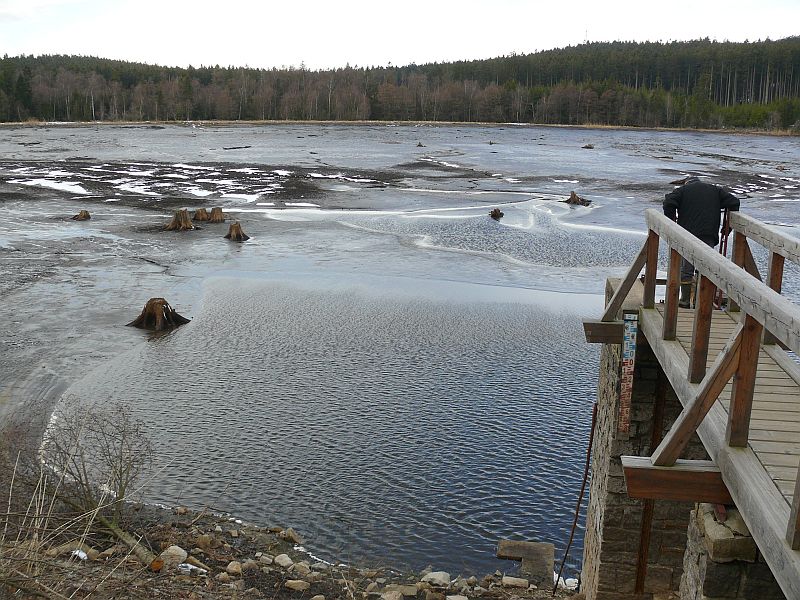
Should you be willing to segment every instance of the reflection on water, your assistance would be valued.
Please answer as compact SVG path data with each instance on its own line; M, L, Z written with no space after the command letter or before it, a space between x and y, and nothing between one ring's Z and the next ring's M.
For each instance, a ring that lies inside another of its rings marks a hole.
M69 394L102 402L132 402L136 412L150 424L161 464L172 464L149 488L150 500L226 509L256 523L292 525L306 536L309 548L324 558L423 567L430 561L439 568L480 572L495 568L493 547L498 539L514 535L564 544L580 479L596 376L596 350L582 342L577 315L529 301L508 303L438 297L427 290L370 290L350 285L288 284L221 278L208 286L202 310L190 325L144 344L74 387Z

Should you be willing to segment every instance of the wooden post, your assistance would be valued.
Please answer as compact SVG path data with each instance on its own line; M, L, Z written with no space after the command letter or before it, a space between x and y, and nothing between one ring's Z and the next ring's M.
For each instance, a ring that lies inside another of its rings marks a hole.
M772 251L770 259L767 276L767 285L778 293L781 293L785 259L784 256ZM776 344L776 338L767 331L764 331L763 344Z
M761 337L763 328L761 324L749 315L745 315L738 367L734 376L726 435L728 445L736 447L746 447L748 442L750 417L755 386Z
M670 254L665 301L665 309L662 338L666 340L676 340L678 310L681 266L682 259L677 250L670 249Z
M713 309L713 301L716 291L716 286L705 276L701 274L697 293L691 352L688 375L688 380L692 383L699 383L705 377L708 355L709 341Z
M796 482L787 531L787 540L793 550L800 550L800 470L798 470L798 476Z
M657 273L659 244L659 235L650 229L648 233L643 299L643 308L653 308L654 306L656 277Z
M626 276L615 292L607 306L601 319L604 322L612 321L616 320L617 315L634 283L638 277L646 261L649 237L648 238L633 263Z

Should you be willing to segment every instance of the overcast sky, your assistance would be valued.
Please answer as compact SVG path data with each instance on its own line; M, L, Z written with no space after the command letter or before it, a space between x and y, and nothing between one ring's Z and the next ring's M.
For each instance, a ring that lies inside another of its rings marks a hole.
M735 41L781 38L800 34L800 0L695 0L651 1L517 0L382 0L226 1L190 0L0 0L0 54L78 54L172 66L207 65L266 67L301 66L317 69L345 66L399 65L491 57L563 47L589 41L635 40L664 41L706 38Z

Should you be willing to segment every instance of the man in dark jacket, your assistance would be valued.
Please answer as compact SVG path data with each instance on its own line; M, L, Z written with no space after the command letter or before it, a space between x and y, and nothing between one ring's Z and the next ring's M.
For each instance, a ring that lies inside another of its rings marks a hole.
M722 210L726 209L735 211L739 210L740 200L727 189L701 181L696 176L688 176L682 185L666 195L663 204L664 214L711 247L718 245ZM690 306L691 291L694 275L694 266L684 258L681 269L681 290L679 306L686 309Z

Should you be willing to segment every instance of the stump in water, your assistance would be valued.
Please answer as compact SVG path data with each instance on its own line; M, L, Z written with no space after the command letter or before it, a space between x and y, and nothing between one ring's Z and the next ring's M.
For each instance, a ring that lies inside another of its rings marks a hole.
M172 220L165 228L165 230L172 231L182 231L194 229L188 214L188 209L182 209L175 212L175 214Z
M572 191L569 198L563 202L572 205L589 206L591 203L591 201L579 196L573 191Z
M126 325L149 330L160 331L177 327L190 321L176 312L168 303L164 298L151 298L145 305L140 315L134 320Z
M81 210L80 213L71 217L72 220L81 221L89 220L91 218L90 213L86 210Z
M205 208L201 208L196 210L192 218L193 221L209 221L209 214Z
M489 214L490 217L495 220L498 221L504 216L504 213L498 208L494 208Z
M221 207L212 207L211 213L209 221L212 223L221 223L225 222L225 216L222 211Z
M251 239L243 231L241 226L238 221L233 223L229 226L229 230L228 234L224 236L227 239L238 242L242 242Z
M594 145L590 143L588 143L581 147L584 149L594 149Z

